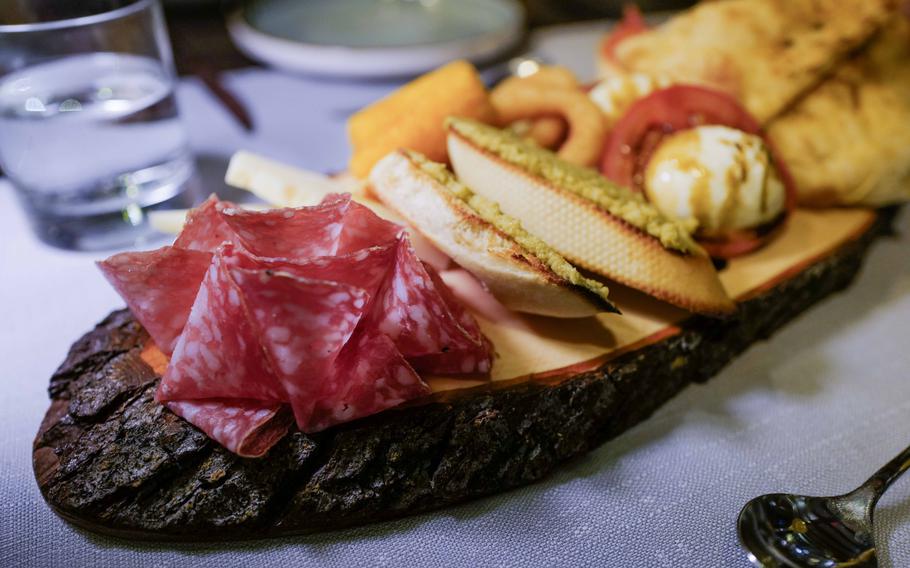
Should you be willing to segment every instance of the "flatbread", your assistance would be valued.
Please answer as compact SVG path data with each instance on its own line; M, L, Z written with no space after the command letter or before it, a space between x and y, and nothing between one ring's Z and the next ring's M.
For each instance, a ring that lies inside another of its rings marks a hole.
M910 20L896 17L868 48L839 67L833 76L768 125L768 132L796 181L801 203L816 206L860 204L874 206L910 200Z
M674 82L702 84L728 92L739 100L760 122L765 122L783 111L789 104L822 80L850 53L861 46L886 23L896 9L895 0L726 0L701 4L679 15L654 30L633 36L620 43L615 54L615 63L621 70L666 78Z

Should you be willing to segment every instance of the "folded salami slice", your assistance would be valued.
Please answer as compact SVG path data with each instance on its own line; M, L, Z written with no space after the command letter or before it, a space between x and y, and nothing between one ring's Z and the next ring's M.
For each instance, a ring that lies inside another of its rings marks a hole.
M276 271L283 271L300 278L336 282L357 287L367 292L373 298L394 262L398 245L395 240L380 246L374 246L338 256L326 256L296 261L285 259L255 257L241 250L237 250L227 258L232 267L256 270L261 269Z
M491 348L472 315L458 303L437 274L418 259L402 226L381 219L347 195L329 195L317 206L254 212L239 210L213 196L193 212L174 247L116 256L98 264L164 353L172 354L164 366L156 398L226 447L242 456L260 456L284 434L292 417L302 431L312 432L384 410L430 392L414 368L430 373L472 374L489 372L492 359Z
M388 337L369 328L358 330L339 356L334 374L328 377L322 388L318 401L309 417L297 416L298 425L302 431L310 433L323 430L331 426L374 414L407 401L431 393L428 385L422 381Z
M301 278L284 271L258 269L232 268L231 274L239 289L257 330L258 337L294 411L298 424L305 424L319 398L322 385L333 372L336 358L350 338L360 320L369 297L364 290L341 283Z
M286 400L287 395L271 369L250 318L239 289L229 273L224 257L219 250L214 258L199 290L188 319L157 392L158 401L219 398L234 399L248 399L276 402Z
M407 237L399 241L395 262L372 308L367 325L392 339L403 355L409 360L431 355L442 355L450 352L461 353L476 353L469 371L466 367L457 372L484 372L489 370L491 363L490 357L479 337L479 328L476 337L466 330L452 313L446 301L422 263L417 259ZM476 328L476 324L471 317L471 327Z
M440 353L409 358L409 362L416 370L423 373L438 374L487 373L491 370L492 362L492 344L482 333L476 319L454 295L435 270L427 264L423 263L425 269L433 283L452 315L464 331L472 340L472 345L465 345L460 349L456 348Z
M143 326L162 351L168 354L172 353L178 338L183 329L201 282L211 262L211 254L195 250L187 250L171 247L163 247L156 250L144 252L130 252L118 254L97 263L105 277L125 301L136 318Z
M217 196L212 193L206 201L189 212L183 228L173 245L177 248L212 252L223 242L239 243L237 237L233 230L223 219L222 211L226 209L234 209L238 206L231 202L219 200Z
M344 254L396 240L403 231L404 227L381 218L368 208L356 202L352 201L345 215L337 253Z
M478 345L483 342L485 338L476 319L460 301L456 298L454 293L442 279L438 272L431 266L425 262L422 262L423 267L430 278L435 288L445 303L449 311L467 335Z
M344 218L351 204L350 194L341 196L329 195L318 206L277 209L263 211L248 211L240 209L223 209L221 213L224 220L237 235L239 241L245 249L257 256L298 260L336 254L344 225Z
M229 450L242 457L258 458L262 456L285 435L294 419L285 404L265 404L260 401L232 400L175 401L166 404L169 409L195 426Z

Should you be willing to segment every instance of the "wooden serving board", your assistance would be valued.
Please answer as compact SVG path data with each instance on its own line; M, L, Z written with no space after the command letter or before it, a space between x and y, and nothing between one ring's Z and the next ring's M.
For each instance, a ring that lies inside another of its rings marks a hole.
M59 515L89 530L130 538L164 540L214 540L308 533L365 523L433 509L539 480L566 460L587 451L640 422L689 383L706 380L753 343L766 337L821 299L851 283L872 240L888 232L894 211L841 210L797 211L781 237L761 251L730 263L721 273L724 284L741 305L737 315L722 320L693 316L625 289L614 294L624 314L577 320L519 317L481 323L498 350L492 381L430 377L433 394L425 399L314 435L292 432L261 459L238 458L153 401L159 376L140 357L148 336L126 310L114 312L75 344L50 381L51 404L34 442L34 470L43 496Z

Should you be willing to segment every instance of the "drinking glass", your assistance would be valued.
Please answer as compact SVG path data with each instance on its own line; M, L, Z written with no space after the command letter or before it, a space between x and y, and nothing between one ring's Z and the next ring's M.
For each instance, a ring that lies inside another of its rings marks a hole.
M57 0L5 0L0 3L0 167L13 184L37 235L47 243L69 249L92 250L139 244L153 234L145 215L149 209L191 206L194 164L188 149L186 133L179 119L174 92L176 78L165 24L158 0L80 0L74 3Z

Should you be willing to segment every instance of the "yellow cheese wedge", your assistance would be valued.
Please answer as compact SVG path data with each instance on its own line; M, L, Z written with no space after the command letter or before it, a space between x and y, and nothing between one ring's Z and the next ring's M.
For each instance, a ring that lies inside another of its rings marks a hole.
M444 119L450 115L466 116L490 123L496 117L484 85L472 64L458 60L416 79L385 98L359 111L349 119L347 129L353 152L349 164L350 173L360 178L366 177L375 163L390 152L400 148L407 148L419 151L436 161L446 161Z
M170 210L150 211L148 214L150 226L161 233L170 234L176 234L181 231L185 222L188 211L187 209L179 209L175 210Z
M719 314L732 312L736 306L728 296L707 254L694 243L681 242L683 250L669 250L657 236L662 233L660 224L649 232L610 212L601 204L537 175L470 140L456 129L457 120L449 125L448 152L458 178L478 194L498 202L505 213L519 219L527 230L541 238L575 265L683 308L700 313ZM542 152L542 149L515 148L511 156ZM559 159L549 152L555 166L561 168ZM510 143L525 144L514 137Z
M176 235L183 229L189 209L176 209L172 210L167 210L151 211L148 213L149 223L154 229L162 233ZM240 208L253 211L263 211L271 208L267 205L252 203L238 204Z

